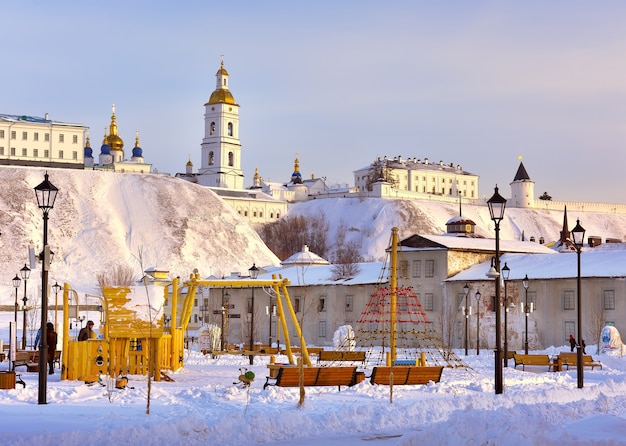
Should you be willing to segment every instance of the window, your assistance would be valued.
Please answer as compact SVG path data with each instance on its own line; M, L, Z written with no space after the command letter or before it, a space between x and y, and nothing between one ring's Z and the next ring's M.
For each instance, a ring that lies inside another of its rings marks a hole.
M528 302L529 306L532 305L533 312L537 310L537 303L536 292L534 291L528 291Z
M38 149L33 149L33 157L37 158L38 156Z
M64 143L64 134L59 134L59 138L58 142L60 143Z
M10 151L11 155L12 156L16 156L16 151L14 147L11 147Z
M318 337L323 338L327 337L326 336L326 321L319 321L318 328Z
M572 290L565 290L563 294L563 310L573 310L575 309L574 300L574 291Z
M424 297L423 301L421 301L423 309L426 311L434 311L434 300L433 293L424 293ZM418 298L419 300L419 296L418 294Z
M4 151L4 147L0 147L0 155L4 155L5 154Z
M318 303L318 312L324 312L326 311L325 302L325 297L320 297Z
M44 136L44 140L45 142L49 142L50 141L50 137L49 133L45 133Z
M14 140L16 139L16 131L11 131L11 139Z
M456 303L457 309L460 309L465 306L465 294L463 293L458 293L457 296Z
M425 265L425 277L434 277L435 266L434 261L435 260L426 260Z
M73 151L72 153L74 161L75 160L79 159L78 158L78 153L77 151Z
M208 163L209 165L213 165L214 163L214 152L212 151L210 151L208 155Z
M228 136L233 136L233 124L229 122L228 125Z
M234 156L233 152L229 152L228 157L228 166L234 166Z
M413 271L412 273L413 277L417 278L421 277L421 260L413 260Z
M210 135L214 135L215 131L215 122L211 122L210 127Z
M78 142L78 135L73 135L73 136L72 140L73 144L77 144Z
M194 300L193 306L196 307L198 306L198 300L196 297Z
M59 158L62 159L64 158L64 155L63 150L60 150L59 153Z
M47 150L44 150L44 156L45 158L49 158L49 150L45 149Z
M39 136L38 132L35 132L33 135L33 140L35 141L39 141Z
M569 335L572 334L576 333L576 325L574 321L564 321L563 345L564 344L569 344Z
M352 312L353 310L353 296L351 295L346 295L345 298L345 311L348 312Z
M4 130L0 130L0 139L4 139L5 137L5 132Z
M398 311L401 312L406 313L408 310L407 298L406 295L398 295L397 298Z
M27 155L27 148L23 148L22 151L22 156L26 157Z
M296 297L294 300L294 304L293 308L295 313L299 313L300 311L300 297Z
M615 294L614 290L604 290L603 294L604 294L603 298L604 302L604 310L615 310Z
M403 278L407 278L408 276L408 261L406 260L402 260L400 261L399 270L399 277Z
M23 132L22 133L22 140L25 140L23 141L27 140L27 132L25 131Z

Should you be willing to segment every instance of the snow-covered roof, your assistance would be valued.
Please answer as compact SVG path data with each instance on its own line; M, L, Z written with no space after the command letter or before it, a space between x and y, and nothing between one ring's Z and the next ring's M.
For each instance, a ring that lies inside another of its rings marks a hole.
M479 251L493 252L495 249L495 239L476 238L461 236L457 234L449 234L447 235L418 235L419 238L432 242L433 246L414 247L403 245L401 250L405 251L444 249ZM512 240L500 240L500 252L523 253L531 253L544 254L553 253L554 251L544 245L533 242Z
M559 253L553 252L549 254L505 254L501 256L501 266L506 262L510 270L509 280L522 280L526 274L529 279L568 279L577 277L577 255L575 252ZM587 248L581 254L581 277L589 278L598 277L626 277L626 249L617 248L611 249ZM491 266L490 262L483 262L467 269L448 279L448 281L467 281L490 280L485 276Z
M273 274L282 276L284 278L290 280L291 286L318 285L336 285L340 284L353 285L359 285L376 284L381 282L386 283L388 282L387 274L380 280L382 270L385 266L384 262L357 263L356 265L359 271L353 278L333 280L333 271L334 265L303 265L284 267L274 267L264 268L263 272L259 275L258 279L271 280Z
M284 266L291 266L298 265L302 266L315 265L328 265L331 263L318 255L310 251L308 246L304 244L302 251L294 254L280 263Z

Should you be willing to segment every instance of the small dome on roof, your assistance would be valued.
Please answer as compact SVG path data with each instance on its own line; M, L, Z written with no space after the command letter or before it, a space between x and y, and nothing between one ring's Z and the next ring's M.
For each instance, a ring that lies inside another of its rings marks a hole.
M222 103L236 105L234 98L232 94L229 90L225 89L216 89L211 95L209 101L205 105L215 104Z
M101 147L101 154L103 155L108 154L106 155L110 154L111 149L109 145L105 143Z

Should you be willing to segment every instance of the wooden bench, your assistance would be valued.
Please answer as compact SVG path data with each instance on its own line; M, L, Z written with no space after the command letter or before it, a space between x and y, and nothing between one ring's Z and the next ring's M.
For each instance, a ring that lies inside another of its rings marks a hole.
M557 364L553 361L552 361L548 355L540 355L532 354L534 355L519 354L515 353L513 357L515 362L515 369L518 365L522 365L522 370L524 371L526 366L547 366L549 371L552 370L556 370Z
M342 386L353 386L356 382L356 367L303 367L303 385L307 387L310 386L337 386L340 391ZM270 376L266 377L266 382L263 387L264 390L270 385L282 387L299 387L300 383L300 367L293 365L268 365L270 372ZM273 384L269 380L274 380Z
M13 360L13 368L20 366L26 366L28 372L33 372L38 370L39 351L35 350L17 350L15 356Z
M366 351L339 351L321 350L318 355L318 362L323 361L351 362L365 362L366 356Z
M315 355L319 356L320 352L324 351L324 347L309 347L308 346L307 351L310 355ZM297 355L301 354L301 350L303 350L299 347L292 347L291 350L292 354L297 354ZM282 354L287 354L287 350L285 349L281 349L280 352Z
M384 366L378 366L373 368L370 380L371 384L375 384L390 385L391 381L391 374L393 371L393 385L422 385L427 384L431 381L436 383L440 382L443 369L443 366L427 366L423 367L417 366L396 366L392 367Z
M568 370L570 366L575 367L577 366L577 353L561 352L557 358L557 366L556 366L559 371L562 371L564 368ZM591 367L593 371L596 366L602 369L602 365L600 362L593 360L592 355L583 355L583 367Z

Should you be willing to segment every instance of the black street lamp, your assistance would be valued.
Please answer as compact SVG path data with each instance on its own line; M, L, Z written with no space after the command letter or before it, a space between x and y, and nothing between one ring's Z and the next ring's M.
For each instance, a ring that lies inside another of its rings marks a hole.
M508 324L507 320L508 310L507 284L508 278L509 280L510 269L505 261L505 265L502 269L502 275L504 286L504 367L508 367Z
M480 353L479 342L479 325L480 309L480 305L481 295L480 291L477 291L475 295L476 303L476 319L477 323L476 330L476 347L477 355L481 354Z
M532 309L529 307L528 300L528 293L529 281L527 273L522 281L525 292L525 302L524 306L525 320L525 354L527 355L529 350L528 345L528 318L530 313Z
M500 280L499 276L500 266L499 236L500 224L503 218L507 200L502 197L498 192L498 187L496 186L494 191L494 195L487 201L491 218L495 225L495 274L492 274L495 284L495 290L496 294L495 305L496 318L495 322L496 326L495 372L494 371L495 389L495 394L501 394L503 391L503 362L501 356L501 342L500 301Z
M254 362L253 348L254 344L254 309L255 303L254 292L255 290L253 285L252 290L251 304L250 313L250 353L249 360L251 366ZM253 267L249 268L249 272L250 278L254 280L258 278L259 270L253 262Z
M58 329L58 293L62 287L55 280L55 284L52 287L55 293L55 321L54 326L57 331Z
M465 324L465 341L464 345L465 349L465 356L469 355L468 354L468 346L469 342L468 331L468 325L469 311L468 302L469 288L469 284L468 286L467 282L463 288L465 295L465 304L464 308Z
M222 309L221 307L222 315L222 326L221 337L222 351L228 351L228 333L229 329L228 325L229 319L229 298L230 296L228 292L224 293L224 290L221 291L223 292L222 299Z
M50 262L50 249L47 242L48 224L48 213L54 206L58 190L48 179L47 171L44 176L44 181L34 188L38 206L42 210L43 216L43 230L42 285L41 318L39 357L39 373L38 404L46 404L47 374L47 356L48 351L47 340L48 277L48 273Z
M577 332L578 336L577 345L577 388L583 388L584 381L583 368L582 333L582 309L581 286L581 255L584 239L585 229L580 224L579 219L577 219L577 223L571 233L577 254Z
M20 287L21 281L20 277L16 274L12 281L13 285L15 289L15 298L14 319L14 323L16 327L17 325L17 320L18 300L18 288Z
M20 270L21 276L24 281L24 294L22 299L23 301L23 328L22 345L22 349L26 350L26 305L28 300L27 295L27 281L30 275L31 269L25 264L23 268Z

